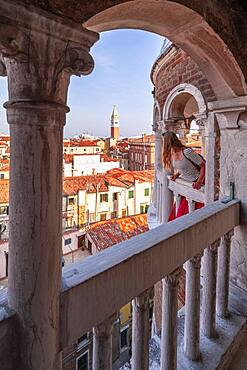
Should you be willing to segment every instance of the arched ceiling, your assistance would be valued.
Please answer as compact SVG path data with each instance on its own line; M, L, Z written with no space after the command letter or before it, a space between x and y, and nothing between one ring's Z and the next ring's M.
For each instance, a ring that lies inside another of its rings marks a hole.
M99 13L84 23L84 27L97 32L116 29L131 28L145 30L156 33L169 38L171 41L184 50L193 58L209 81L219 99L225 99L240 95L246 95L246 86L245 79L238 65L231 52L225 44L204 19L204 18L194 11L189 8L175 2L160 0L136 0L117 5Z
M247 2L244 0L206 0L202 1L194 0L128 0L130 1L121 0L18 0L28 5L34 5L65 18L69 18L76 22L85 23L89 27L95 29L100 25L99 30L128 27L135 28L146 29L169 37L191 55L199 65L207 73L207 59L214 64L217 58L221 56L221 62L222 66L220 74L222 78L228 80L226 85L231 86L236 95L244 95L244 86L243 75L241 80L237 67L237 63L242 70L245 80L247 79L247 47L246 43L247 25ZM184 5L184 10L180 12L180 16L169 11L169 17L165 17L163 9L166 7L179 6L178 4ZM199 14L204 20L206 27L201 27L196 33L188 31L190 25L193 26L193 22L197 23ZM231 61L229 55L225 58L224 57L227 52L220 41L221 38L231 51L234 57ZM157 10L150 20L150 3L156 3ZM105 16L112 17L111 22L103 26L99 22ZM183 31L182 19L182 15L184 19L184 31L186 33L187 42L183 41L181 35ZM211 67L211 80L220 76L213 76L213 70L217 71L218 65ZM195 11L194 15L189 19L184 15L192 10L191 9ZM171 27L175 31L177 23L179 27L179 35L175 36L175 32L171 32ZM199 47L204 53L196 53L195 49ZM207 58L214 50L217 55L211 56ZM162 25L162 20L167 23ZM223 97L221 93L217 95ZM208 32L205 34L205 28ZM215 39L218 34L218 40Z

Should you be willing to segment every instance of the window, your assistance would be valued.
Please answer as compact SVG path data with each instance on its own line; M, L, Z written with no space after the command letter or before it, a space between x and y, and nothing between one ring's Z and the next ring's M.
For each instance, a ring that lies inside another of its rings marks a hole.
M117 218L117 212L115 211L113 212L111 212L111 219Z
M74 205L75 201L74 198L69 198L68 203L70 205Z
M128 192L130 193L127 195L129 195L129 199L134 198L134 191L132 190Z
M71 244L71 238L66 239L64 240L64 244L65 246Z
M101 213L100 216L100 221L105 221L107 217L107 213Z
M127 209L122 209L122 217L126 217L127 215Z
M79 350L83 347L88 344L89 340L88 337L88 333L85 334L77 340L77 350Z
M4 206L0 207L0 214L4 214L8 215L8 206Z
M108 202L108 194L106 193L104 194L100 194L100 203L104 202Z
M90 213L89 216L89 222L95 222L95 214L94 213Z
M0 179L4 179L4 174L0 174Z
M120 345L121 350L127 349L125 348L129 346L128 335L128 327L124 327L126 328L121 329L120 338Z
M89 353L88 351L84 353L81 356L76 359L76 370L89 370L89 363L88 365L89 359Z
M150 190L149 188L145 188L144 191L144 196L149 196Z
M115 201L117 200L117 194L119 193L116 192L112 194L112 200Z
M140 207L140 213L142 214L147 213L148 209L148 205L146 204L141 204Z

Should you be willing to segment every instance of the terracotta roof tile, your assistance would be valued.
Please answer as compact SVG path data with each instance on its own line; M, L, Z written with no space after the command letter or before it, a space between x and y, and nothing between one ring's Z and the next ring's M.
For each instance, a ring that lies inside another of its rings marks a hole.
M147 217L144 213L140 215L137 215L118 219L105 221L97 223L91 226L87 233L95 245L98 251L105 249L121 242L141 233L148 231Z
M8 203L9 201L9 180L1 179L0 182L0 203Z

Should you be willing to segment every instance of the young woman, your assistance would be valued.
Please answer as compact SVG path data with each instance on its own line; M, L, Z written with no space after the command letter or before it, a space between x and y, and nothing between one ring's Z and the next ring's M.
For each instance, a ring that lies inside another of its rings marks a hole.
M191 182L194 189L200 189L204 185L205 181L205 162L203 158L198 154L191 149L183 145L174 132L167 132L163 134L163 155L162 153L163 164L165 168L173 173L171 179L174 181L179 177ZM168 221L172 220L188 213L188 203L185 197L182 196L179 209L176 215L174 206ZM196 209L202 208L203 204L197 202L195 206Z

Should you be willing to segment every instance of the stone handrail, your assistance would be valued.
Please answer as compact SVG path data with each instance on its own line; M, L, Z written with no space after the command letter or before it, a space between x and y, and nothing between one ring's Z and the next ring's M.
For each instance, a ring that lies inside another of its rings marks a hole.
M81 335L104 322L123 306L149 289L157 282L170 274L185 262L202 253L204 249L226 234L239 224L239 215L240 201L234 200L226 204L218 201L170 223L161 225L143 234L114 246L84 260L64 268L63 275L63 290L61 294L61 344L63 349L75 341Z
M168 188L173 192L175 196L178 195L186 197L187 200L194 201L202 203L206 203L205 202L204 185L200 190L194 189L193 190L192 183L188 181L187 181L182 178L178 178L174 181L171 180L171 176L168 176Z

